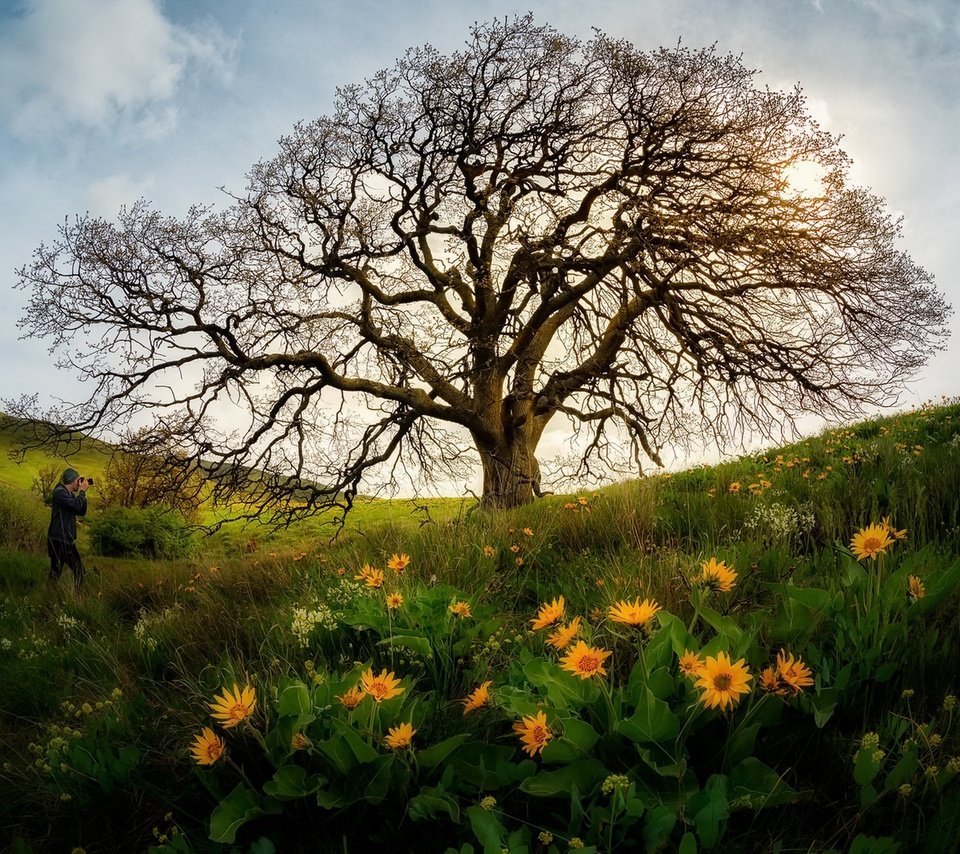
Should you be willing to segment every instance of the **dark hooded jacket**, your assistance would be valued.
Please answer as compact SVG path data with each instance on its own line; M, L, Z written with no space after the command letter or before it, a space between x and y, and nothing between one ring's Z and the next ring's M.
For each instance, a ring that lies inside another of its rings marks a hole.
M85 515L87 511L87 500L85 492L79 491L72 494L64 484L57 484L52 493L52 505L51 520L48 532L48 539L71 544L75 543L77 536L76 517Z

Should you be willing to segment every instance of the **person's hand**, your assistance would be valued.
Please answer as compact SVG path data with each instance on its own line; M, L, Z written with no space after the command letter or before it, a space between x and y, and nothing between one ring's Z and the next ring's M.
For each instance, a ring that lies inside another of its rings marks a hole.
M79 485L79 490L85 492L86 492L90 485L89 481L85 478L81 478Z

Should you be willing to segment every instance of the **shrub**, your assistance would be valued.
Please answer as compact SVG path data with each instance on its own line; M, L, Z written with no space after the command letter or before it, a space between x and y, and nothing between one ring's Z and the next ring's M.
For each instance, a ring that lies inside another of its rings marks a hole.
M157 507L139 508L111 507L91 518L88 524L92 549L103 556L122 557L176 558L185 556L190 550L192 543L191 530L182 515L166 508Z
M45 550L46 534L49 518L49 513L35 496L16 490L0 490L0 548L7 550L39 553Z

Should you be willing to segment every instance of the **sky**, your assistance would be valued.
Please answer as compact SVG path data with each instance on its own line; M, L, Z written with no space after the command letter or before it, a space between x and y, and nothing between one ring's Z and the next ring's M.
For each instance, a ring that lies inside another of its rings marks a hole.
M931 273L952 304L960 309L960 8L956 0L524 0L380 0L0 0L0 194L4 208L0 245L0 401L36 392L43 400L84 398L84 388L56 367L44 341L23 340L17 325L28 295L16 288L17 272L42 242L52 242L63 219L87 212L110 218L142 196L166 214L183 214L191 204L229 205L220 188L242 192L250 166L275 154L277 140L300 121L331 113L336 87L362 81L399 58L407 48L429 43L445 53L461 48L472 23L527 12L567 34L589 38L595 28L646 49L682 44L693 48L715 44L720 51L742 54L746 66L760 70L757 83L783 90L800 83L821 126L843 137L843 147L854 160L852 178L886 198L891 211L903 217L902 248ZM951 317L952 340L909 385L900 408L960 393L960 312Z

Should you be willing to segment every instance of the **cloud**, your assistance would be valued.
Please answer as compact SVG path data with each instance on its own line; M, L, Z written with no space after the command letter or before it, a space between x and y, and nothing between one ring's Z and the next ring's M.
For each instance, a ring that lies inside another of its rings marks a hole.
M20 15L7 17L0 32L0 105L9 117L11 130L18 136L28 138L85 127L131 132L152 138L170 131L176 121L175 95L189 67L203 67L226 79L230 72L230 44L217 30L191 31L167 21L155 0L26 0Z
M88 202L87 208L90 213L110 219L116 216L122 206L132 204L137 198L146 198L156 183L151 177L135 178L126 173L118 173L93 182L87 189L86 195Z

